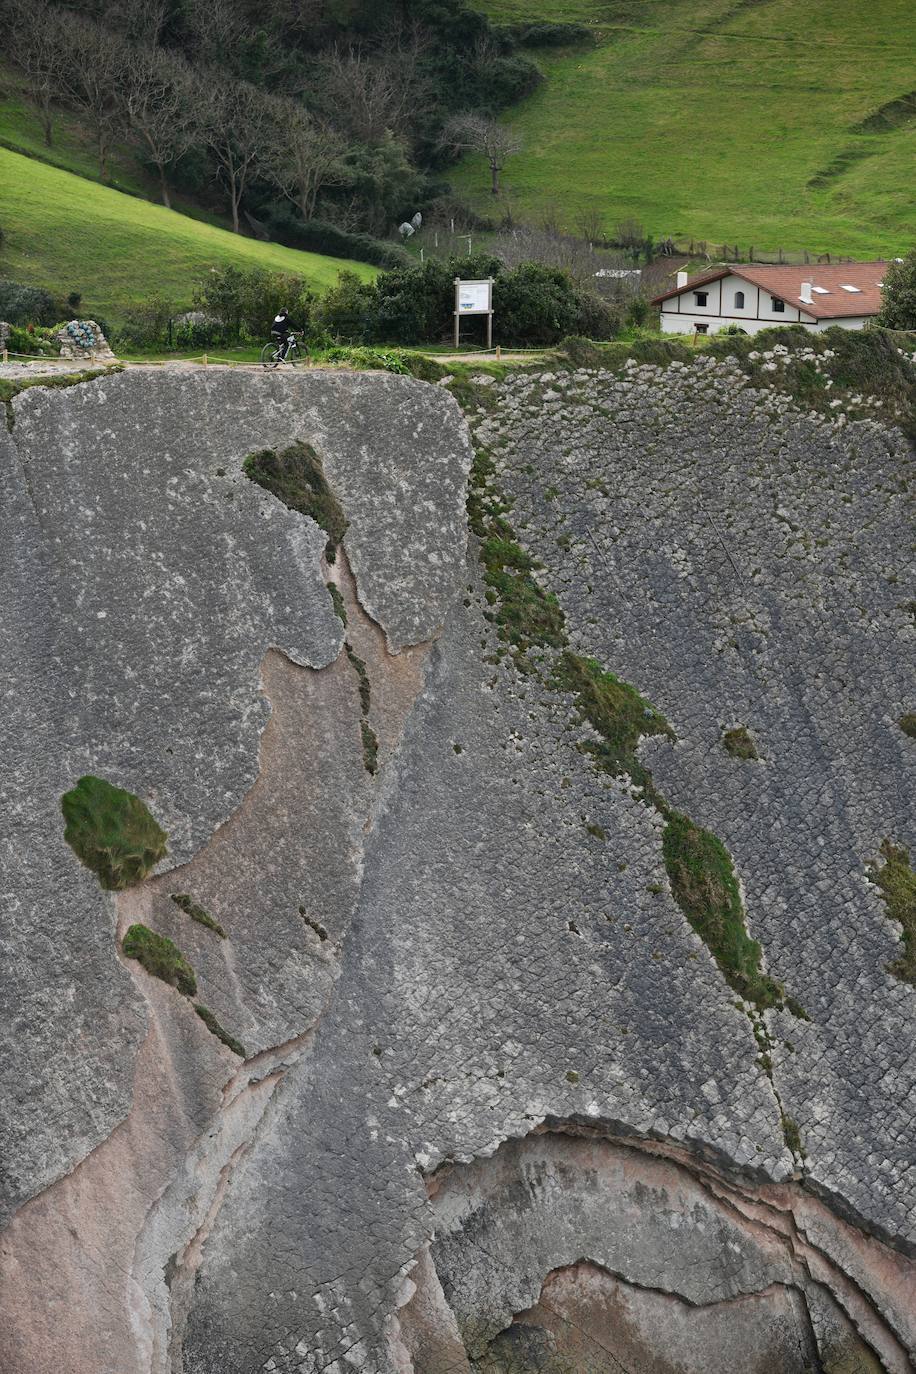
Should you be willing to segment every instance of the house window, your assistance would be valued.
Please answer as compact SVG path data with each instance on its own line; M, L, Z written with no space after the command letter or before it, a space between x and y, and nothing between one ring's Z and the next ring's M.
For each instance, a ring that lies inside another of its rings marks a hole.
M708 295L706 291L694 291L696 305L700 307L704 307L707 305Z
M745 293L739 290L735 292L734 305L736 309L745 309Z
M771 297L771 308L774 313L785 313L785 303L782 299L775 297Z

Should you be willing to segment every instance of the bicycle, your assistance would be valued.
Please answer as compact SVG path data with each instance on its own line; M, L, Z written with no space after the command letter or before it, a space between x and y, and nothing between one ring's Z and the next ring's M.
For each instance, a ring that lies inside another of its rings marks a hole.
M299 341L301 334L290 333L287 341L278 343L271 342L264 345L260 355L260 363L267 370L275 369L284 363L294 367L307 364L309 359L308 350L304 345L300 348Z

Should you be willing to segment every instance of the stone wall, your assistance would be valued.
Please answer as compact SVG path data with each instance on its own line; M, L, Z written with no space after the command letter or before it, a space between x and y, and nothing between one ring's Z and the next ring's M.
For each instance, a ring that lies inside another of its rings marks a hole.
M471 502L500 503L505 528L541 565L531 574L556 607L566 646L634 685L672 727L638 745L660 795L721 839L736 866L749 930L792 1002L761 1010L739 997L674 898L661 849L665 817L627 777L594 767L595 732L549 669L563 650L508 652L496 594L464 522L469 433L444 390L384 375L137 371L14 400L12 434L2 436L6 639L3 753L13 823L5 837L6 1176L0 1368L96 1374L345 1374L504 1374L731 1368L770 1370L907 1371L916 1353L916 1233L910 1121L913 988L887 972L901 939L868 873L884 840L912 844L913 742L896 724L912 703L911 447L879 418L850 424L801 413L784 397L753 389L730 365L514 375L463 393L478 461ZM169 855L149 880L106 895L62 841L61 793L88 772L141 795L169 834ZM351 525L332 564L321 531L242 475L246 454L310 443ZM199 999L244 1049L242 1057L211 1033L187 999L122 954L120 938L138 920L173 940L196 969ZM727 753L723 733L743 725L758 747L756 761ZM185 893L224 928L223 940L171 899ZM366 726L378 744L378 771L367 768Z

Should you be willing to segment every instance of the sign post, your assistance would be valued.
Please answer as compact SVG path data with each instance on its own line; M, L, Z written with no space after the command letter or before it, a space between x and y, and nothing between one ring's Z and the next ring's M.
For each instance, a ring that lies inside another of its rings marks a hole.
M455 289L454 332L454 348L459 348L460 317L467 315L487 315L487 341L486 345L488 352L492 347L492 326L493 318L492 297L493 279L465 280L456 277L454 281Z

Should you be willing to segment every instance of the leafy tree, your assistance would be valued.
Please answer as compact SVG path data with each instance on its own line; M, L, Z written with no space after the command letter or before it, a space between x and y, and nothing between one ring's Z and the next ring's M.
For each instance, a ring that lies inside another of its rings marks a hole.
M904 259L890 263L885 272L882 285L882 307L874 322L884 327L900 330L916 330L916 248L913 248Z

